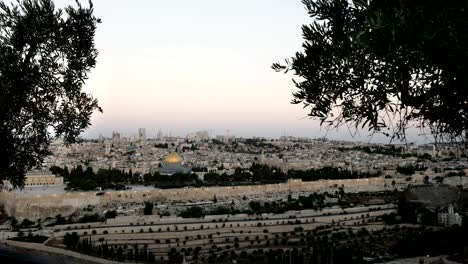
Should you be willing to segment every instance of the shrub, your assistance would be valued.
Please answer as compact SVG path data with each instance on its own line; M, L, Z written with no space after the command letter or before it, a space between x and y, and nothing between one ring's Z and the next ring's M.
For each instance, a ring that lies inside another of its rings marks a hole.
M116 217L117 216L117 212L114 210L109 210L111 211L107 211L105 214L105 218L107 219L111 219Z

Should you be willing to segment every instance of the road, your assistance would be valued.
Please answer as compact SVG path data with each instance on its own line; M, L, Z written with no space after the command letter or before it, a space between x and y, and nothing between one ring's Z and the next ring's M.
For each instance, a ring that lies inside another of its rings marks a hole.
M57 259L49 256L37 256L29 254L23 252L19 253L9 249L7 249L0 247L0 263L6 263L11 264L9 263L28 264L64 264L66 263L62 260Z

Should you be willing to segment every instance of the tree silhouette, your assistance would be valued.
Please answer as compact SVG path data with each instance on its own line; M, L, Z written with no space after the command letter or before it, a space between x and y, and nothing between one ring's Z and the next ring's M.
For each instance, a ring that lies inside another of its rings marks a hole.
M356 0L352 1L340 0L302 0L313 22L302 27L304 41L302 50L284 64L276 63L271 67L278 71L291 71L300 78L294 81L297 91L293 93L293 103L302 104L310 110L309 116L320 119L322 123L334 126L349 124L385 134L394 138L405 139L405 129L414 125L431 132L436 138L443 139L466 138L468 126L468 68L468 17L466 13L466 1L449 2L445 1L398 1Z
M150 202L144 202L144 215L152 215L153 213L154 203Z
M52 0L20 0L15 3L7 4L0 0L0 146L0 157L0 181L8 180L15 186L23 186L25 172L42 164L43 159L48 153L48 146L52 137L63 137L65 143L74 143L81 132L89 126L91 115L95 109L102 111L96 99L81 90L91 69L95 67L97 54L94 42L96 26L101 21L93 15L93 6L91 0L88 7L83 7L77 0L76 7L70 6L64 9L56 9Z

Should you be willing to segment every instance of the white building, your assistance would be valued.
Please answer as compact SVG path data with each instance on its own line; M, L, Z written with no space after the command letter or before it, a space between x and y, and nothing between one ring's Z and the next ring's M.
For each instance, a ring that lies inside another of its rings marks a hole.
M209 140L209 132L207 131L195 131L197 132L192 132L188 134L187 133L186 139L189 140L194 141L198 141Z
M110 155L111 149L111 143L107 141L106 140L105 147L105 154L106 156Z
M223 142L224 143L228 143L234 140L235 138L235 136L233 135L231 135L227 133L226 135L216 135L216 139L219 141Z
M451 204L448 208L447 212L439 212L438 215L438 223L445 226L460 225L461 227L462 222L462 218L459 214L454 212L454 209L452 205Z

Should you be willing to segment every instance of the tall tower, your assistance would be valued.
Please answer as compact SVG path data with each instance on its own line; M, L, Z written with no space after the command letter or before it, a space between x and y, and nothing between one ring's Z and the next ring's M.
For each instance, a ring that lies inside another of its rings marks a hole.
M144 128L139 128L138 131L138 139L141 141L146 140L146 129Z
M112 139L113 143L120 143L120 133L116 131L113 131L112 135Z
M111 150L111 144L110 142L106 142L105 145L105 155L109 155Z
M160 140L163 138L163 133L161 129L159 129L157 135L157 139Z
M230 140L230 130L227 130L226 132L225 139L225 143L228 143Z

